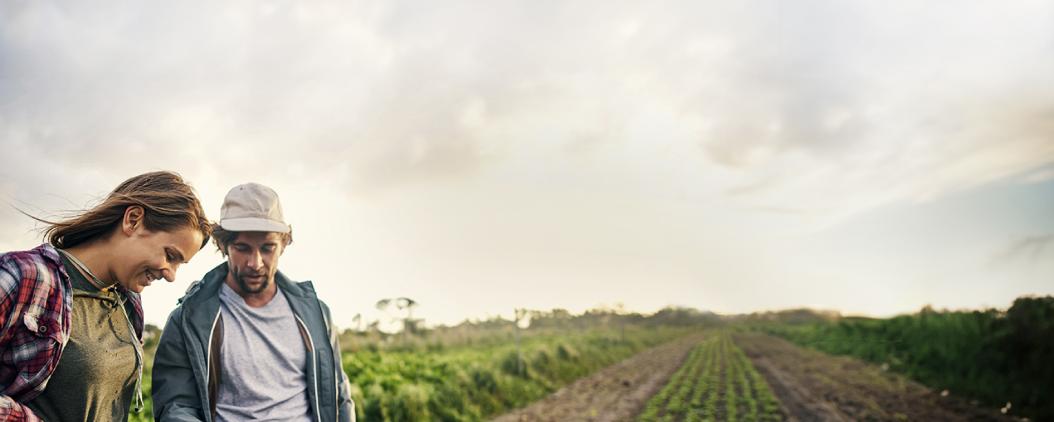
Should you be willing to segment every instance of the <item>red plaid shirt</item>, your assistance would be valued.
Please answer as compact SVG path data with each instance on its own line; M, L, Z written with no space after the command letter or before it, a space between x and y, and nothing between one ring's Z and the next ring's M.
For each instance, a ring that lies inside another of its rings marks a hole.
M0 421L34 421L39 420L31 411L19 403L35 398L44 390L60 359L62 350L69 338L72 291L70 280L57 250L48 243L31 250L0 254ZM143 315L140 296L122 289L125 296L133 305L134 311L130 317L141 339L143 324Z

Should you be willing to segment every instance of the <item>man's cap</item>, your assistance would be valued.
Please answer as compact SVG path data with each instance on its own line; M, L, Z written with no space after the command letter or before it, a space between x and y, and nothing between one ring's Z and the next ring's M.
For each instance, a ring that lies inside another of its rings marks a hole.
M249 231L288 233L292 230L284 221L279 198L276 192L270 188L256 183L246 183L233 187L225 197L221 210L221 216L219 224L225 230L238 232Z

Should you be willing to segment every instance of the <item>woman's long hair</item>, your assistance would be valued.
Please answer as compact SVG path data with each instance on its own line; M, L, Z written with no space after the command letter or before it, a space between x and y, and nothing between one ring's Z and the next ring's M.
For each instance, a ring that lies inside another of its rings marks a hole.
M54 222L33 217L49 226L43 231L46 241L57 248L70 248L109 236L122 222L126 209L130 206L141 206L144 211L143 223L146 229L152 231L171 231L186 227L190 227L199 230L203 235L202 247L208 243L212 228L206 217L203 208L191 187L177 173L166 171L156 171L132 177L120 184L98 205L74 217L62 221Z

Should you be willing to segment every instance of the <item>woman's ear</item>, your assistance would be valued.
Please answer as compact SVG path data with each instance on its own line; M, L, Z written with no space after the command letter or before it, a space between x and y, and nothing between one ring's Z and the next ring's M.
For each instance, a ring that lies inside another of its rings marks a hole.
M122 230L124 234L131 236L140 227L144 224L143 222L145 211L141 206L137 205L126 207L122 222Z

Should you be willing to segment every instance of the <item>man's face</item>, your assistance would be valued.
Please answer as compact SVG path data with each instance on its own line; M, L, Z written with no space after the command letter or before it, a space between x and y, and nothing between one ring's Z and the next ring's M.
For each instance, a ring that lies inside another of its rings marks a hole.
M277 270L279 258L284 249L282 234L274 232L241 232L227 247L229 270L229 277L233 277L239 294L243 296L257 294L269 291L274 282L273 278Z

